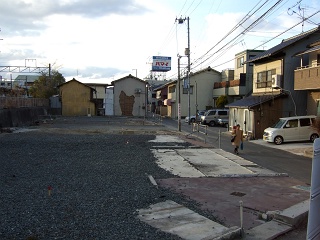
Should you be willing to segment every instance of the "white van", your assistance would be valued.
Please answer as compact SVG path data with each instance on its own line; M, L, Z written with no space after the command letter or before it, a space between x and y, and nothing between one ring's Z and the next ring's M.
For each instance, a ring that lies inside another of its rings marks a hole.
M310 116L298 116L292 117L280 118L278 122L271 127L264 129L263 140L269 142L273 142L278 145L284 143L282 142L303 141L309 140L312 142L320 136L315 129L311 126L316 117L316 116L312 115Z

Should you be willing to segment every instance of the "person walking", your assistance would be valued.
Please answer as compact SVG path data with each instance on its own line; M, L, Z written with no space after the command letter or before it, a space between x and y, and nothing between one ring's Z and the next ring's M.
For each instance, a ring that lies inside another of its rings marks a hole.
M234 140L231 144L235 146L234 153L238 155L239 153L238 149L239 149L240 144L243 143L243 130L240 129L240 125L238 123L232 133L233 138L234 136Z

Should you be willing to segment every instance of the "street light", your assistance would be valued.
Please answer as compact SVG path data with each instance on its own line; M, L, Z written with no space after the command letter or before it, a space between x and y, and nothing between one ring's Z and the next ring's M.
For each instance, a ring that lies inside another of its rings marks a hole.
M135 75L137 78L137 69L131 69L136 71L135 72L136 74Z
M297 116L297 111L296 104L292 95L291 91L281 88L280 89L281 91L289 93L290 96L293 103L294 107L295 116Z
M293 103L294 109L294 113L296 117L297 115L297 109L295 101L290 90L284 89L280 87L276 87L276 88L275 87L271 87L271 89L275 89L280 89L281 92L287 92L291 98L291 99Z
M178 20L176 17L176 21L178 21L178 24L183 24L187 19L187 24L188 42L188 48L185 49L185 54L188 58L188 64L187 69L188 67L187 76L187 80L188 84L187 88L188 94L188 115L190 121L190 33L189 22L189 17L184 18L180 17ZM190 122L189 120L189 123L187 124L190 124Z

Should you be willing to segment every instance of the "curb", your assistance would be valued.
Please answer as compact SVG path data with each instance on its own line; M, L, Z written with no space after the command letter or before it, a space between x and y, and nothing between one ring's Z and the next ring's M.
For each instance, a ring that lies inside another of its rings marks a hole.
M308 216L309 207L310 201L306 200L277 213L268 215L268 219L269 217L273 218L272 220L256 227L249 230L244 234L246 234L245 239L248 240L262 240L273 239L279 236L292 230L298 226L303 222L307 220Z
M307 148L309 149L305 149L304 152L304 156L311 158L313 158L313 148Z

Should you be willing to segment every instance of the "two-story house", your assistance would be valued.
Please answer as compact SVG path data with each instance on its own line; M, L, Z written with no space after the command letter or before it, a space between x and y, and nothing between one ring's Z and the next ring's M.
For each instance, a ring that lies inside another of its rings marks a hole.
M250 64L254 64L253 69L253 90L252 95L237 101L229 104L230 112L230 126L240 124L241 128L247 133L251 134L255 138L262 138L264 129L272 125L277 121L279 117L284 117L298 115L307 115L307 91L294 91L294 71L301 65L300 60L296 55L299 52L307 50L309 45L319 40L320 29L318 27L311 30L284 40L279 44L247 61Z
M160 109L159 107L163 105L163 100L167 98L167 93L163 94L164 93L162 90L158 91L159 87L160 88L168 82L167 80L159 80L147 79L146 81L148 85L148 98L147 96L148 102L148 112L159 114L160 114ZM168 90L164 91L167 92L167 91Z
M58 86L59 90L59 94L61 101L61 110L62 110L61 114L64 116L92 116L96 115L96 105L94 101L94 97L96 92L93 88L80 82L75 79L69 81Z
M114 110L114 116L129 116L142 117L146 115L147 95L147 83L140 79L129 74L129 75L119 79L112 82L113 88Z
M84 83L97 91L94 97L94 101L96 105L97 115L100 116L107 115L106 107L107 103L106 96L106 91L109 84L93 83Z
M180 86L178 86L178 80L172 82L167 84L168 90L168 97L165 103L168 108L168 116L177 120L179 112L179 98L180 100L180 116L183 118L189 115L189 110L191 115L195 115L198 110L203 110L210 109L214 107L213 102L213 94L212 90L214 86L215 82L221 82L221 72L217 71L213 69L210 66L206 68L196 72L190 74L190 88L188 93L188 84L189 80L186 76L179 81Z
M259 54L265 51L263 50L248 50L250 49L240 52L235 55L234 69L227 69L222 71L222 77L221 82L214 83L213 96L215 102L219 96L224 95L228 96L228 102L231 103L242 98L251 94L253 87L252 81L253 75L253 63L247 63L248 60L252 59Z
M320 34L319 39L313 43L309 44L307 50L297 53L295 56L300 58L300 65L294 72L294 90L299 91L303 90L307 91L307 115L315 115L320 116Z

